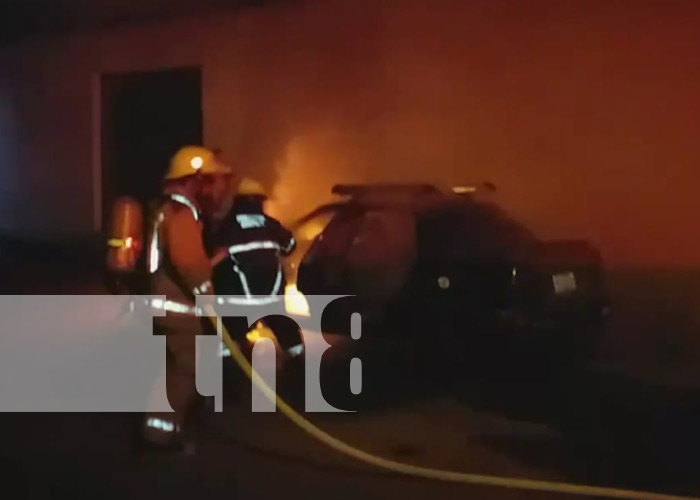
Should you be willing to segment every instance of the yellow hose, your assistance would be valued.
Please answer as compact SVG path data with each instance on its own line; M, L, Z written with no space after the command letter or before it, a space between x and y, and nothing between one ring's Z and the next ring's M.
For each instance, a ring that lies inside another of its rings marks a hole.
M215 327L220 329L222 340L229 349L235 362L248 377L264 394L269 400L275 402L280 411L295 424L320 442L337 451L362 462L394 472L428 479L475 485L482 485L514 489L561 493L575 495L640 500L700 500L698 497L685 497L638 491L563 483L496 476L472 474L428 468L403 463L376 456L356 448L332 436L316 426L297 412L272 389L253 368L225 327L218 319L210 305L206 310Z

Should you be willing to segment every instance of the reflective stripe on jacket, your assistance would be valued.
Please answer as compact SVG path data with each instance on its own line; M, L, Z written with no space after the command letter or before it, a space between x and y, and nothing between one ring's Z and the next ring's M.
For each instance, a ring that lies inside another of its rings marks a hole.
M284 292L285 281L280 257L288 255L295 249L296 242L291 233L277 221L261 213L238 213L232 212L224 221L216 237L216 246L224 248L225 256L215 260L214 281L218 295L237 296L219 300L234 304L261 305L279 301Z
M149 237L147 263L150 276L150 294L155 295L165 295L167 299L168 311L186 314L194 314L194 295L212 293L211 275L212 271L210 261L205 251L202 236L201 214L196 204L185 196L177 193L167 194L154 214Z

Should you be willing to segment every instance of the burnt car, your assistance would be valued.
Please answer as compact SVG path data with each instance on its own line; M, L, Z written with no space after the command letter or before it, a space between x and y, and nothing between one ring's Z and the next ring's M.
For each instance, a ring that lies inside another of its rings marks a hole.
M453 351L483 353L486 348L538 349L550 354L555 349L567 355L556 357L569 364L573 359L588 359L594 350L610 309L605 287L601 255L585 241L543 241L491 201L480 196L480 189L464 187L442 190L432 185L338 185L333 190L339 201L320 207L297 222L296 228L301 244L300 259L295 265L297 290L303 295L340 295L352 297L334 302L324 311L322 324L325 332L349 334L350 316L357 311L362 316L362 338L388 337L426 346L440 342L448 344Z

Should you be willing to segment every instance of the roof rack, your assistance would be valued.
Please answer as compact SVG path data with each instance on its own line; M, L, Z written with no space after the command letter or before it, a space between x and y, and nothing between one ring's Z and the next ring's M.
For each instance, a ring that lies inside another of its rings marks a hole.
M435 186L428 184L379 184L365 184L337 185L332 188L332 194L343 196L355 196L369 194L377 194L381 193L390 194L425 194L437 192L438 190Z

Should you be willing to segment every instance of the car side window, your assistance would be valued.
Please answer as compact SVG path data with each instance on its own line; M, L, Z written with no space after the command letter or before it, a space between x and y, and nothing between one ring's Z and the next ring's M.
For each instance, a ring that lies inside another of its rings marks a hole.
M348 257L353 264L359 267L366 266L390 266L399 261L411 260L415 252L415 225L412 213L400 210L383 209L367 211L358 230Z
M349 213L339 213L332 219L323 232L317 239L314 245L313 251L315 255L334 258L345 257L353 242L357 235L362 220L362 216L361 212L353 212Z
M416 252L415 221L413 213L407 210L379 209L366 212L348 255L348 260L355 290L363 296L378 300L385 300L392 296L406 283L407 276L414 264Z

